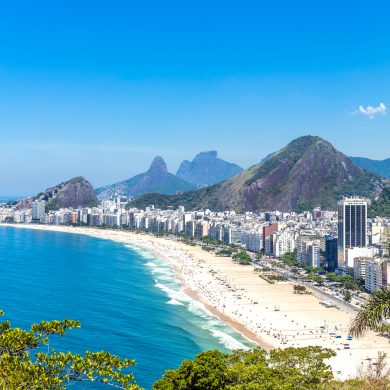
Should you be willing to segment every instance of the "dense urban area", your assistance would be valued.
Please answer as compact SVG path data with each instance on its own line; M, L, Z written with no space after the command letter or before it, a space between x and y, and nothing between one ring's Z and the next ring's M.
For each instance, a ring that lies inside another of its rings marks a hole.
M128 200L125 196L103 201L96 207L76 209L61 209L57 211L46 211L45 201L35 201L28 209L20 209L10 204L0 206L0 223L72 225L117 229L125 229L157 235L168 236L172 239L180 239L191 245L200 245L206 250L215 252L219 256L231 257L241 264L253 264L256 270L269 282L292 280L296 285L295 289L297 293L307 292L306 286L310 286L310 290L324 299L321 303L329 307L343 305L352 310L361 306L368 293L387 286L390 282L390 267L388 262L390 249L390 219L378 217L371 219L367 218L368 200L359 198L346 198L339 201L337 211L322 210L318 208L303 213L271 211L257 214L250 212L239 214L233 211L215 212L210 210L198 211L186 211L183 206L175 210L160 210L150 206L144 210L128 208Z

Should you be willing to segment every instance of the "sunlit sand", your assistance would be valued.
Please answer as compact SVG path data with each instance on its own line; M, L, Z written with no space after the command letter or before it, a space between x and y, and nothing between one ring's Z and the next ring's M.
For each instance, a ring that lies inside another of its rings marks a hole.
M359 339L347 340L349 326L353 315L336 308L327 308L320 304L318 298L308 294L294 294L292 283L280 283L270 284L253 271L253 267L234 264L231 258L218 257L195 246L189 246L173 240L123 231L47 225L12 225L21 228L25 228L82 234L145 248L173 265L186 293L204 304L205 308L237 330L249 339L267 349L281 347L300 347L314 345L330 348L336 351L337 356L330 361L335 377L344 378L355 376L359 367L370 359L375 359L379 351L390 352L389 340L372 332Z

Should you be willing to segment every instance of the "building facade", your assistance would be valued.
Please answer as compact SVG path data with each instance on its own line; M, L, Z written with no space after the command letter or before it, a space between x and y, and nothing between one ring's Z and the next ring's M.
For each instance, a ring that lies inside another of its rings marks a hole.
M346 249L357 247L362 248L368 246L367 235L367 200L359 198L344 198L338 202L338 264L339 268L346 270L348 266L346 256Z

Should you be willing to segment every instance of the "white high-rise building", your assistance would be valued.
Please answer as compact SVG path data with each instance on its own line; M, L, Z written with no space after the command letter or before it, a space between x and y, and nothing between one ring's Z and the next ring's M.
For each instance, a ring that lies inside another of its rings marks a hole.
M45 221L45 202L43 201L34 201L32 204L32 222L35 223L44 223Z
M365 288L370 292L383 288L387 287L389 283L390 279L390 266L389 262L384 259L380 258L375 258L366 262L365 277Z
M292 252L295 250L296 244L295 236L294 232L292 232L288 230L284 230L273 234L274 234L275 250L275 257L279 257L283 256L286 252Z
M375 253L375 251L373 247L354 247L352 248L346 248L345 253L345 265L349 268L354 268L354 260L355 258L364 257L374 257Z
M317 237L306 237L298 237L297 242L297 261L301 264L318 268L321 266L321 239Z
M354 272L354 279L359 279L357 278L361 277L365 279L367 265L369 261L370 262L374 261L374 257L358 257L354 258L354 264L353 268Z
M346 256L346 250L349 248L359 247L360 248L366 247L368 243L367 236L367 200L360 198L344 198L338 202L338 261L339 267L345 270L348 266Z

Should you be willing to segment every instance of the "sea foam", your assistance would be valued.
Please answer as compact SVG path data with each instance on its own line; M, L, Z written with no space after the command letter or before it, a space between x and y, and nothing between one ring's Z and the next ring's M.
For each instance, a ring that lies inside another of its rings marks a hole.
M231 350L238 349L249 350L250 348L237 340L232 336L228 334L218 330L212 330L213 335L218 338L221 342L226 348Z
M236 339L230 332L235 334L236 332L219 320L215 315L208 311L204 304L194 299L185 293L183 286L175 277L175 273L171 265L160 259L145 249L134 246L128 246L139 255L146 260L145 264L153 276L154 285L166 294L169 299L166 303L170 305L179 306L189 311L192 315L185 317L191 330L194 326L204 330L221 345L228 350L239 349L243 349L247 350L251 348ZM242 337L237 333L237 338L242 339ZM202 341L198 341L202 344Z
M171 299L166 303L173 305L179 305L184 306L182 305L184 304L179 301L175 299Z

